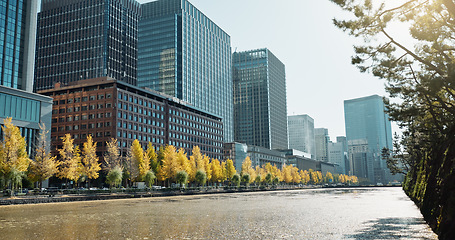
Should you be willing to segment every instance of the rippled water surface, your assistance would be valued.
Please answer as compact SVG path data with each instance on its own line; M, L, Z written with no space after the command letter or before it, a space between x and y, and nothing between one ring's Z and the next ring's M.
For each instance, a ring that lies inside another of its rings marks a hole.
M326 189L249 193L206 195L102 201L6 206L0 206L0 239L437 239L423 219L417 208L406 196L400 188L366 188L364 189Z

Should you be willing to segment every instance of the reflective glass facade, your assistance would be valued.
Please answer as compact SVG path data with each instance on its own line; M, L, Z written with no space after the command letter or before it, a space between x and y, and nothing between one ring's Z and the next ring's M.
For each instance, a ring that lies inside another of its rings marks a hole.
M316 160L324 162L328 162L328 145L330 141L330 138L328 134L328 129L324 128L317 128L315 129L314 130L315 143L316 155Z
M296 115L294 116L288 116L288 130L289 148L294 149L305 152L310 154L314 157L316 152L315 147L314 123L314 119L307 115Z
M138 60L138 86L150 88L178 98L196 107L222 117L224 122L224 141L233 141L233 121L231 64L232 54L231 56L230 36L226 33L190 3L186 0L159 0L142 5L142 16L139 23Z
M32 42L34 43L35 39L34 25L32 21L36 19L34 16L36 13L36 1L14 0L0 0L0 75L0 85L17 89L25 89L32 86L33 72L29 72L28 66L33 70L33 63L30 67L27 62L29 59L33 60L33 55L34 47L28 44Z
M136 84L137 72L137 28L140 15L140 4L133 0L43 0L38 18L37 50L36 57L36 79L35 90L51 89L56 82L66 83L83 79L89 79L104 76L112 77L130 84Z
M40 117L40 101L35 100L7 94L0 92L0 108L0 118L4 118L11 117L16 120L26 121L28 122L39 123Z
M386 165L386 162L381 160L381 149L385 147L392 149L392 137L391 124L388 116L385 112L385 107L382 96L374 95L366 97L344 101L346 136L350 151L353 149L352 145L357 142L362 141L362 152L366 157L367 161L364 165L368 176L376 182L386 183L390 176L389 172ZM349 152L351 164L356 159L352 159L353 153ZM353 171L359 171L354 167Z
M235 52L233 55L233 73L234 95L234 137L236 142L243 142L249 145L259 146L271 149L288 149L287 122L286 91L285 65L267 49L260 49L243 52Z
M0 125L3 124L4 118L12 117L12 123L19 128L27 143L27 152L33 157L34 142L39 131L39 122L44 123L48 129L51 124L51 116L52 100L47 97L32 93L33 87L33 79L36 23L37 0L0 0ZM2 131L0 128L0 139L2 139Z

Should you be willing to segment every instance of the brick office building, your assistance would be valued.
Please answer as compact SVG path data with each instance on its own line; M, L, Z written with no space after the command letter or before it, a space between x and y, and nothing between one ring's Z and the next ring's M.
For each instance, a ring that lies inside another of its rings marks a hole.
M91 134L98 145L97 151L100 156L105 152L105 142L112 138L117 138L121 151L124 156L134 139L138 139L144 147L150 142L156 147L169 144L184 149L190 153L194 146L199 146L202 153L214 158L222 159L223 153L223 125L222 118L198 109L175 98L150 90L143 89L108 77L97 78L72 82L65 86L60 86L56 84L55 88L38 92L54 99L51 133L52 149L56 154L56 149L61 148L62 144L61 138L67 133L71 134L75 140L75 144L80 144L86 140L87 135Z

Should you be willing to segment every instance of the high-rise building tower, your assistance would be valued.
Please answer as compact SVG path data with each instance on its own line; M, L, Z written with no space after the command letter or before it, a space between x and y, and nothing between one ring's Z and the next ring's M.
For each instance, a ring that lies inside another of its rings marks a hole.
M139 26L138 86L150 88L175 97L189 103L195 107L222 117L224 124L224 142L231 142L233 138L233 116L231 62L232 58L230 40L230 36L195 7L188 0L159 0L142 5L142 15Z
M328 145L328 161L331 163L335 163L336 165L335 169L337 173L342 174L348 174L349 172L349 167L347 150L345 150L345 142L342 142L338 141L336 142L329 142ZM337 140L341 138L337 137Z
M316 128L314 131L315 139L316 159L316 160L324 162L328 162L329 158L328 147L330 140L329 134L328 133L328 129L324 128Z
M288 132L289 148L298 150L307 153L311 154L314 159L315 154L315 150L314 127L314 119L309 116L310 115L303 115L288 116Z
M271 149L288 149L287 122L286 91L285 65L267 49L260 49L243 52L234 52L233 57L234 106L234 135L235 141L242 142L251 145L259 146Z
M22 136L26 138L28 154L31 154L35 145L33 144L39 131L39 123L44 123L48 130L51 124L52 98L32 93L33 87L34 63L36 24L37 0L0 0L0 109L0 124L3 124L3 119L12 117L12 123L20 128ZM0 140L2 135L0 130Z
M355 166L362 166L364 172L367 171L370 181L378 183L387 183L390 179L390 172L387 167L386 162L381 159L381 150L384 148L392 149L392 137L391 124L388 116L385 112L386 109L384 103L383 98L377 95L344 101L345 119L346 135L348 143L350 160L353 172L359 171ZM351 152L356 145L361 146L362 151ZM364 157L354 159L351 157L361 152ZM359 163L359 160L366 161L366 163Z
M130 84L136 84L137 74L137 28L140 15L140 4L134 0L42 0L41 11L38 15L38 26L36 60L35 90L52 89L56 82L64 83L105 76L114 78Z

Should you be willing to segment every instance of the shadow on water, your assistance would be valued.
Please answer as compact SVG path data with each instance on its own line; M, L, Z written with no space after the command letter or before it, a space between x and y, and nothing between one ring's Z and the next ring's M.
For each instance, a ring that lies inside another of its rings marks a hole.
M419 218L383 218L369 221L362 223L368 226L352 235L347 235L344 237L351 239L356 239L360 240L369 239L422 239L427 240L436 239L429 236L425 236L421 226L426 225L426 223L423 219Z

